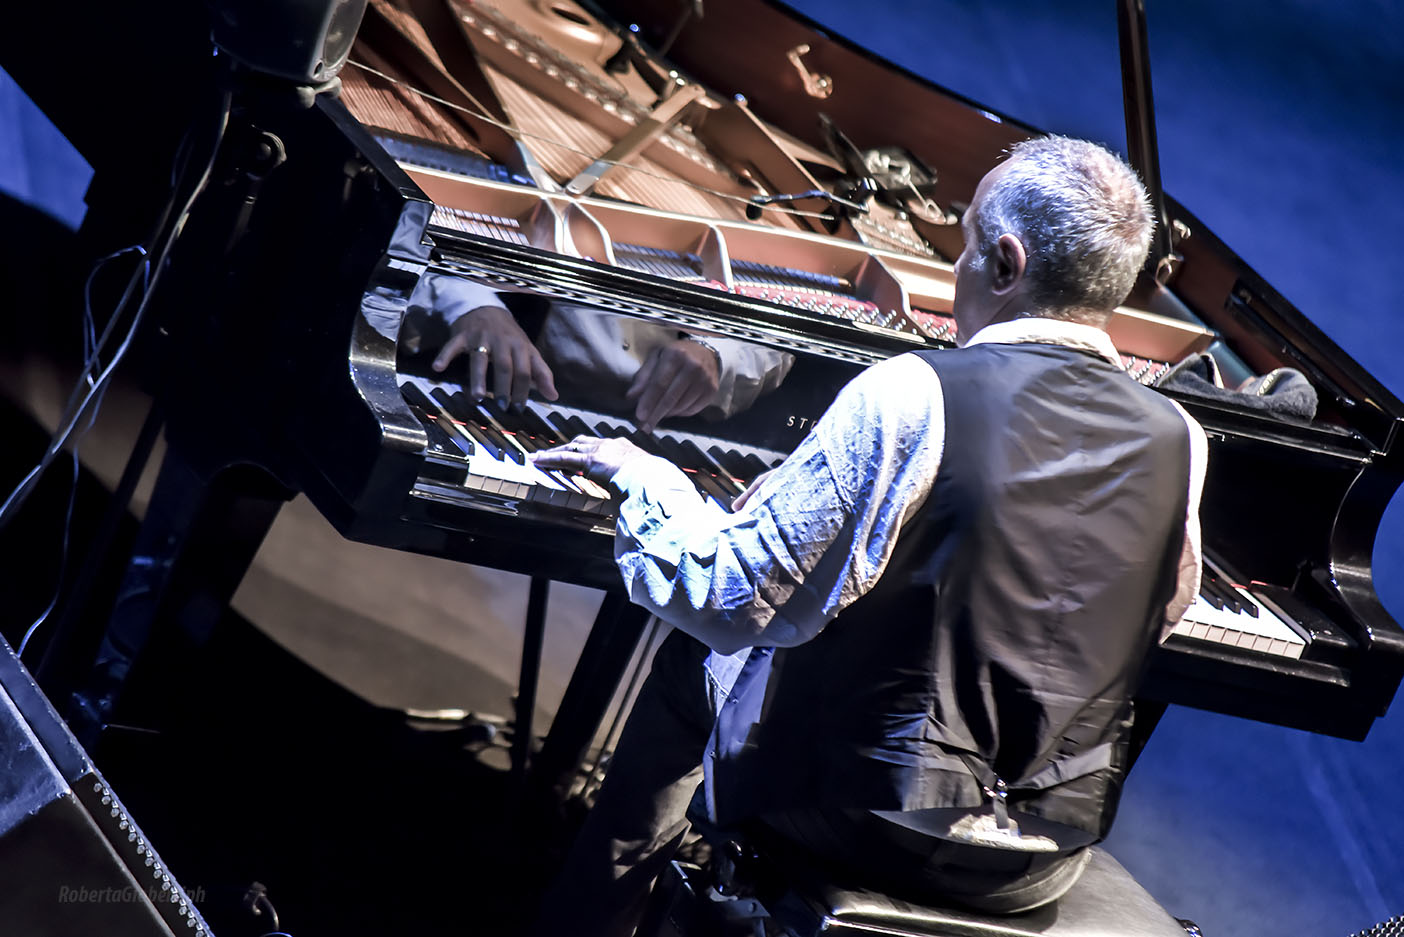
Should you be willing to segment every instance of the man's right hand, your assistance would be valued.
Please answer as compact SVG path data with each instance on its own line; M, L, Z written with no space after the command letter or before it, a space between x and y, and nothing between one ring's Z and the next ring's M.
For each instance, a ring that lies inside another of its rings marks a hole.
M504 405L509 401L514 404L522 404L534 386L545 399L554 400L558 397L551 370L539 352L508 311L500 306L481 306L458 318L451 327L451 336L432 364L434 371L443 372L455 358L466 353L469 357L469 393L476 401L486 397L489 363L492 370L493 395Z

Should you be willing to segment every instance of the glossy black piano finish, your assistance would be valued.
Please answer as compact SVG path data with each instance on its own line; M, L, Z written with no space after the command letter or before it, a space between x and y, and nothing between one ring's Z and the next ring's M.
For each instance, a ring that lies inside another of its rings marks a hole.
M430 271L469 278L502 291L583 304L685 330L744 339L797 356L795 371L776 394L726 426L705 426L707 433L784 453L802 438L791 418L812 419L858 367L910 348L943 343L631 269L429 224L433 202L337 101L322 98L310 111L270 108L257 125L281 136L290 157L263 183L245 232L233 247L225 288L216 297L197 290L183 301L204 304L212 332L189 331L179 360L202 371L225 368L224 383L258 373L266 400L251 399L246 385L220 407L205 397L185 415L177 402L170 417L173 437L206 435L213 419L221 429L213 446L200 442L201 458L257 463L293 491L304 491L345 536L370 543L605 587L614 583L607 511L594 524L423 495L431 447L430 428L402 394L406 352L371 326L366 309L404 308L419 277ZM1203 513L1206 547L1247 584L1276 597L1304 635L1323 635L1296 660L1176 636L1154 656L1145 686L1145 696L1348 737L1361 737L1389 704L1404 669L1404 639L1374 595L1369 553L1383 509L1404 475L1395 435L1403 407L1224 249L1202 259L1184 242L1186 260L1172 290L1254 371L1289 364L1305 371L1322 394L1321 414L1308 426L1178 394L1210 434L1211 456ZM1228 280L1240 286L1216 309L1212 285ZM1193 249L1216 246L1200 227ZM327 216L354 219L331 227L311 219ZM207 224L221 225L211 205ZM239 449L251 439L256 456Z
M1202 515L1207 549L1255 593L1276 601L1309 644L1300 660L1174 636L1153 658L1143 693L1148 700L1177 703L1358 739L1386 709L1404 670L1404 636L1380 605L1370 581L1370 550L1379 518L1402 477L1395 437L1400 406L1365 374L1342 363L1338 352L1323 356L1341 386L1354 388L1356 425L1338 399L1323 393L1323 416L1309 426L1167 390L1198 418L1209 434L1211 454ZM860 332L851 325L715 295L715 291L668 282L571 258L540 268L531 250L433 229L438 267L513 289L559 298L589 296L612 309L694 329L743 336L794 352L807 362L801 374L829 371L847 375L862 362L911 348L909 340ZM610 583L607 514L591 535L563 525L548 547L535 537L524 555L494 551L495 560L538 570L566 542L568 555L591 557L564 577ZM485 537L511 544L542 519L518 522L484 510L475 521L462 521L463 505L416 504L409 513L442 528L472 527L478 542ZM774 432L787 411L783 388L775 401L760 400L757 409L779 415L741 427L748 440L784 451L799 441ZM1312 360L1316 349L1297 347L1278 354L1288 361ZM830 374L828 393L842 382ZM1244 357L1262 358L1257 347Z

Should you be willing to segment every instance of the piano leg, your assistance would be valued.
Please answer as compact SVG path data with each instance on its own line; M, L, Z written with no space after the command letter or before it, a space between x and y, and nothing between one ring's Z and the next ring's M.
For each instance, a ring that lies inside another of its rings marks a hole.
M1127 769L1128 773L1136 762L1167 708L1167 703L1137 697L1134 701L1134 718L1129 739L1129 755Z
M180 644L198 646L207 642L283 504L291 497L292 492L252 465L233 465L204 473L173 447L166 453L94 662L71 696L69 725L85 746L91 746L109 720L134 666L163 674L168 669L159 664L147 669L142 657L154 637L161 644L174 637Z
M546 610L549 592L549 580L533 576L530 581L521 658L518 689L515 704L515 722L511 753L511 769L514 780L519 784L525 779L533 734L533 724L544 635Z
M541 750L533 761L533 785L538 791L563 799L599 728L635 652L650 616L646 610L629 602L623 594L611 591L606 594Z
M55 626L35 675L51 699L62 701L68 699L94 658L115 593L116 565L114 561L126 548L133 535L125 531L131 499L164 424L164 407L153 401L119 481L104 511L98 531L89 545L83 564L71 587L56 608Z

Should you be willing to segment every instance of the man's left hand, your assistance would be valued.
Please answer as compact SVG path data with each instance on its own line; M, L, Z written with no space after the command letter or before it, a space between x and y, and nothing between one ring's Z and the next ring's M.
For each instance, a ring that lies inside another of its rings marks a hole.
M650 433L662 419L671 416L689 416L698 413L713 400L720 385L720 370L717 355L710 347L689 339L679 339L654 350L640 368L625 395L627 400L635 404L635 418L640 428Z
M617 438L604 439L587 436L578 436L569 443L534 453L531 457L534 464L540 468L582 473L599 484L610 484L615 474L630 460L649 455L627 439Z

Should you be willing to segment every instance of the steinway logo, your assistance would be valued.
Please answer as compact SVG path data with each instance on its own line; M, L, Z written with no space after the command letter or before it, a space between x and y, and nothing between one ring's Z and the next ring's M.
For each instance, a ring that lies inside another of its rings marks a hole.
M806 416L790 415L787 420L786 427L794 427L806 429L812 426L816 422L814 418Z

